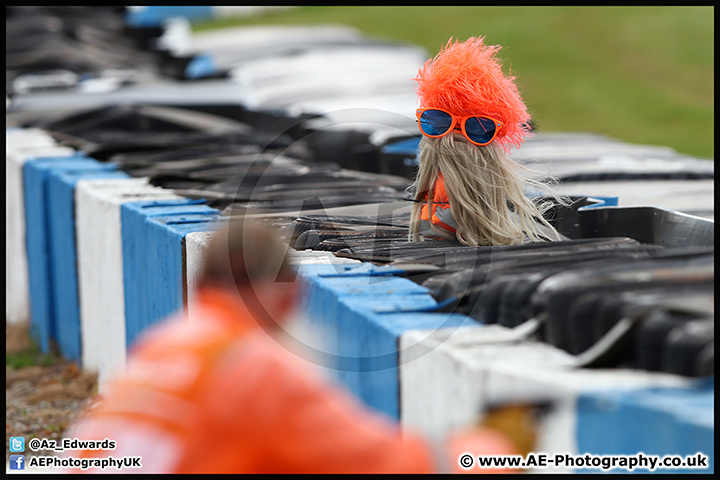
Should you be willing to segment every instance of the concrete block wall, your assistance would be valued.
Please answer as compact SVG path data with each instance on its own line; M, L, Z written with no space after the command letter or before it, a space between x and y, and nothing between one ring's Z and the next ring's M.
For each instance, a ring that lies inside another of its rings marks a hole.
M98 372L101 391L111 375L123 368L128 347L144 329L187 305L185 235L208 230L219 213L199 200L190 200L149 184L147 178L131 178L112 164L102 163L70 148L58 146L48 134L39 130L7 129L7 170L8 175L7 208L8 243L6 248L8 291L7 321L14 323L29 321L31 333L46 353L55 344L63 356L76 361L84 368Z
M220 212L197 201L183 198L175 200L154 200L122 204L121 210L121 233L123 252L123 276L125 303L126 344L131 345L147 327L182 308L187 302L187 286L185 279L184 237L188 233L212 228L214 220Z
M146 178L109 179L79 180L75 188L76 202L77 263L79 272L78 283L80 306L82 345L82 365L86 369L98 372L98 381L101 389L113 373L122 369L126 359L125 300L123 276L123 263L120 209L123 204L134 201L179 199L182 198L166 190L150 185Z
M434 439L442 439L449 431L472 424L486 405L509 400L551 399L556 407L541 428L538 449L546 452L682 454L700 451L712 457L714 424L714 391L692 380L677 376L629 370L583 370L572 368L572 356L547 344L517 340L517 333L496 325L483 325L463 315L434 312L438 305L426 289L400 276L396 269L346 261L318 252L298 252L292 257L305 288L301 309L303 323L322 335L311 345L322 365L370 407L400 421L404 428L419 430ZM83 367L100 372L101 389L110 375L122 368L128 347L145 328L186 306L192 319L193 305L192 289L220 213L201 202L183 198L148 184L146 179L125 178L109 166L79 155L40 159L8 153L8 170L21 185L8 193L8 209L26 223L27 245L15 239L7 248L27 251L32 326L45 348L52 338L71 355L74 347L59 339L64 335L75 338L70 325L80 326L80 362ZM64 312L58 322L58 296ZM78 295L74 305L71 294L74 288ZM48 141L47 149L59 148ZM71 307L79 311L76 321Z
M607 455L635 453L639 447L644 452L659 455L675 455L688 456L701 452L709 456L708 470L675 469L662 471L677 473L714 473L714 379L705 379L680 388L654 387L640 388L632 391L617 389L584 392L578 395L576 404L577 420L576 430L578 451Z
M213 235L213 231L204 231L200 232L191 232L186 235L185 240L186 276L188 316L189 321L197 321L196 313L194 309L195 301L195 290L197 286L197 279L202 269L203 265L204 252L205 252Z
M517 332L496 324L465 329L446 329L429 332L411 331L401 337L401 420L404 428L420 431L434 438L442 438L453 430L471 427L484 407L501 402L550 401L555 404L538 433L538 452L581 454L613 454L692 455L700 451L709 456L712 468L713 462L714 394L702 382L669 374L626 369L580 369L573 366L573 356L548 344L530 341L517 342ZM573 468L559 468L560 472L574 472Z
M53 252L51 248L52 242L50 238L50 220L48 190L48 178L55 169L82 168L93 164L93 160L80 155L70 157L50 157L30 159L23 166L24 213L25 217L30 299L30 328L32 333L38 340L43 351L50 350L50 340L58 340L58 313L56 309L55 290L53 279Z
M57 146L52 138L45 132L35 129L16 129L7 129L6 140L6 316L7 322L18 323L29 319L29 303L25 225L23 166L27 160L38 156L67 157L76 154L72 148Z
M438 304L429 294L427 289L407 279L393 276L394 270L363 263L359 266L343 267L339 271L335 265L305 265L300 267L299 271L306 284L303 310L319 330L327 333L328 341L323 347L327 366L335 370L339 380L370 406L396 419L400 418L399 403L399 340L404 331L421 328L455 327L476 324L474 320L462 315L453 315L418 312L418 310L432 308Z
M48 238L53 240L48 242L50 256L52 292L55 309L55 321L57 328L57 340L60 350L66 358L77 361L81 360L81 328L80 319L75 224L75 204L74 191L76 182L80 179L99 178L124 178L128 176L117 170L116 166L102 164L93 160L81 168L60 166L70 162L53 163L49 173L47 188L47 201Z
M580 369L573 367L573 356L549 344L519 339L523 332L496 325L483 325L464 315L433 312L437 303L422 286L398 276L395 269L362 263L348 264L323 252L295 252L294 261L304 285L302 320L315 336L308 344L315 360L338 381L375 410L399 421L404 429L421 432L435 441L442 441L450 432L473 425L487 406L508 401L552 401L553 409L540 423L537 452L580 454L613 454L692 455L699 452L709 455L710 471L714 471L714 395L710 383L668 374L626 369ZM595 473L601 470L562 466L555 468L537 468L537 473ZM670 469L663 472L684 473L699 472L691 469ZM200 247L193 255L202 255Z

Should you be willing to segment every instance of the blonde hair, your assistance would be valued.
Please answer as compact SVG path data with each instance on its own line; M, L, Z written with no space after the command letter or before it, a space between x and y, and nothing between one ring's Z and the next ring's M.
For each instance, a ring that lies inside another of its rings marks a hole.
M550 192L554 180L548 179L542 181L521 175L520 171L529 171L515 162L494 142L481 148L468 142L460 135L454 132L439 138L422 137L418 154L419 168L415 182L410 188L415 190L415 202L412 210L409 234L409 241L421 241L419 232L422 203L428 193L428 201L432 202L435 182L441 171L443 175L452 215L458 225L455 235L431 225L432 231L443 238L456 239L462 244L476 246L514 245L529 241L548 240L545 231L560 241L560 235L543 216L553 206L553 202L545 201L537 203L526 196L525 188L531 186L556 200L558 204L567 204L567 199Z

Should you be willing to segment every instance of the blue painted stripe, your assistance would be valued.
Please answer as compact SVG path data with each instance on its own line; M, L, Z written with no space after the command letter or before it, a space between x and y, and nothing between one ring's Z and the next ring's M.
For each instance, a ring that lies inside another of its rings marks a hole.
M126 340L129 347L146 328L183 307L184 273L184 238L187 233L198 231L206 231L214 228L214 221L220 212L207 206L188 199L133 202L121 204L121 219L126 327Z
M683 468L657 470L653 473L714 473L714 391L712 383L696 388L655 388L584 393L579 396L577 407L577 427L578 453L589 453L597 455L634 455L640 452L649 455L693 455L699 452L709 457L707 471ZM648 473L648 469L638 469L633 472ZM596 473L596 470L578 470L582 472ZM617 468L614 472L627 472Z
M192 58L186 67L184 74L186 78L191 79L203 78L217 74L219 70L212 55L204 53L205 54L198 54Z
M304 285L303 310L308 313L308 320L316 330L320 331L324 341L321 352L317 352L316 356L327 367L334 369L337 378L367 405L395 419L400 419L399 398L399 337L408 330L421 329L454 328L479 324L465 315L438 313L376 313L375 310L422 308L431 308L437 304L427 289L405 278L382 276L375 275L376 268L371 265L360 266L369 273L365 276L333 276L341 267L334 265L303 265L298 270Z
M23 166L23 190L25 208L26 236L26 248L28 263L28 280L30 307L30 332L32 337L37 340L42 351L49 352L51 342L57 339L55 298L53 293L51 238L48 207L50 201L47 190L49 172L54 165L69 168L81 168L93 165L95 161L80 154L75 156L31 158L27 160Z
M386 145L381 148L382 153L391 154L402 154L414 157L417 155L420 141L422 136L412 138L396 142Z
M615 196L593 196L588 198L588 200L594 200L598 201L598 203L579 208L578 212L589 209L603 207L614 206L618 206L619 197Z
M117 170L116 166L94 162L80 170L75 167L68 168L61 163L52 165L48 172L47 198L48 226L50 245L50 264L52 280L52 295L55 300L54 316L56 324L56 339L62 355L66 358L81 363L81 351L80 315L75 224L75 208L74 191L77 181L83 179L97 179L130 178L127 174Z
M51 321L53 306L50 288L49 249L47 241L47 221L44 183L46 179L46 173L34 160L27 160L23 166L23 182L25 210L27 264L28 264L28 282L30 306L30 334L38 342L42 352L48 352L51 339L55 337L54 327Z
M175 17L184 17L190 20L200 20L210 18L214 15L212 6L144 6L126 11L125 20L128 25L135 27L156 27L161 26L165 20Z
M182 205L205 205L205 201L201 199L177 198L179 199L148 200L138 202L134 202L138 208L147 209L153 209L159 207L170 207Z

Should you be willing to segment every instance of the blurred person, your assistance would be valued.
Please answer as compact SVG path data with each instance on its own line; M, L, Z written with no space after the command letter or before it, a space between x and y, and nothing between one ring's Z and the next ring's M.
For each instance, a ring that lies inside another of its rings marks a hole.
M475 429L436 451L423 438L400 431L399 425L363 406L355 397L322 377L283 345L283 326L295 308L300 288L286 258L286 247L267 227L236 218L213 236L198 283L196 304L192 322L181 313L150 328L131 350L125 372L112 380L102 398L80 416L65 438L88 440L112 440L117 444L113 450L85 450L72 453L77 458L96 458L140 456L142 468L122 468L126 473L431 473L441 468L459 470L448 464L458 460L458 449L477 447L490 454L516 453L517 449L507 437L497 431ZM90 469L85 472L117 471Z

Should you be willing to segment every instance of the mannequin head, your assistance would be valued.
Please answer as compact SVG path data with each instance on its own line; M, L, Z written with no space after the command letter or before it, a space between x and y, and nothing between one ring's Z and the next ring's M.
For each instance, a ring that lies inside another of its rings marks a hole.
M511 148L520 146L529 132L526 127L530 118L512 77L503 74L500 62L496 57L499 46L486 46L483 38L472 38L462 43L449 41L435 58L425 63L416 77L420 107L441 109L456 116L484 116L500 122L492 142L482 146L470 142L463 134L456 130L437 138L430 138L425 131L418 152L419 168L414 186L416 202L413 209L410 226L410 241L421 240L419 233L420 214L423 198L433 198L432 192L438 176L442 173L452 215L458 225L455 236L432 225L433 231L443 238L454 237L465 245L511 245L545 238L542 227L558 239L557 231L542 217L552 204L536 204L525 195L528 185L539 191L547 190L547 185L524 175L523 168L509 157Z
M484 37L472 37L464 42L450 40L433 59L427 61L420 69L416 78L420 108L441 108L457 116L480 115L502 121L502 126L493 142L500 145L508 152L511 145L520 146L528 132L523 125L530 121L530 116L517 88L514 76L506 76L502 70L502 65L497 57L500 46L489 46L484 43Z

